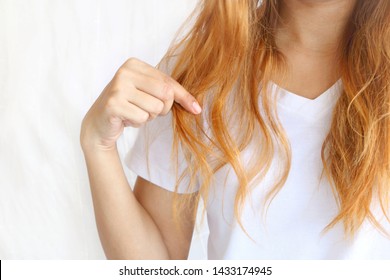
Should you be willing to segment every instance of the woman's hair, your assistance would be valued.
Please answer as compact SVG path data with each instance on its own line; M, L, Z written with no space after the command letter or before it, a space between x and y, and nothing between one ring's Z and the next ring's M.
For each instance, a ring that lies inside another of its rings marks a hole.
M283 75L285 67L284 58L275 43L275 31L279 19L280 0L242 0L232 1L204 0L199 3L193 27L177 44L171 47L165 59L175 61L170 74L198 100L204 109L204 114L195 117L177 104L173 105L174 152L181 146L188 167L178 180L178 184L186 175L190 178L189 191L197 184L201 185L197 196L207 201L214 174L226 165L231 166L238 178L238 188L235 199L234 211L236 219L242 226L240 217L243 205L255 182L261 181L269 170L277 150L283 159L283 170L268 193L267 199L268 205L283 186L288 176L291 163L291 154L289 142L277 116L275 99L267 85L273 75ZM371 210L371 201L378 199L386 218L389 205L390 169L390 0L367 1L358 0L345 32L345 41L341 42L340 66L343 91L335 106L330 130L323 144L321 154L325 175L330 182L340 209L326 230L342 221L347 236L353 236L366 218L383 231ZM253 139L258 139L258 151L254 152L251 161L244 163L239 154L248 147ZM174 207L184 206L179 203Z

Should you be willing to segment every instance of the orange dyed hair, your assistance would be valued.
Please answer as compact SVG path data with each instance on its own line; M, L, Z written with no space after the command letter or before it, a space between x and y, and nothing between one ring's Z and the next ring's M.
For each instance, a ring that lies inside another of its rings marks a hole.
M284 58L275 43L274 33L278 18L279 0L238 0L232 1L204 0L199 3L195 24L185 37L169 50L165 60L175 59L170 74L197 98L206 113L195 117L177 104L173 106L174 151L180 144L187 163L187 168L178 181L187 175L190 179L189 191L200 181L201 185L197 196L207 201L210 185L214 174L225 165L231 165L238 178L239 185L234 206L235 216L239 223L242 206L254 180L261 180L268 171L273 160L275 149L280 149L284 156L284 171L276 181L268 197L269 204L283 186L289 173L291 158L289 143L277 117L274 99L266 89L271 76L283 74ZM330 182L339 205L339 213L327 227L329 229L339 222L343 222L346 234L353 235L366 218L382 229L369 208L375 196L379 197L381 207L387 218L390 181L390 147L389 143L390 119L390 0L366 1L358 0L344 37L340 62L344 90L335 107L330 131L323 144L321 153L325 175ZM248 167L241 162L239 155L257 135L261 138L261 146ZM235 133L229 120L233 120L241 126L240 133ZM263 106L262 111L258 108L259 101Z

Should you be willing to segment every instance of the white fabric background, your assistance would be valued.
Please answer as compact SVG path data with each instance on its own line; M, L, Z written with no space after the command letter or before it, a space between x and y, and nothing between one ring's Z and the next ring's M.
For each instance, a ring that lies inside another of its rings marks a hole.
M23 0L0 0L0 259L103 259L104 255L97 234L86 170L79 142L79 129L83 116L122 63L130 56L137 57L153 65L157 64L165 52L178 29L195 6L197 0ZM204 238L207 232L203 232L195 239L190 258L205 258ZM123 154L130 148L137 133L137 129L128 129L118 145ZM129 173L129 177L132 183L135 176Z

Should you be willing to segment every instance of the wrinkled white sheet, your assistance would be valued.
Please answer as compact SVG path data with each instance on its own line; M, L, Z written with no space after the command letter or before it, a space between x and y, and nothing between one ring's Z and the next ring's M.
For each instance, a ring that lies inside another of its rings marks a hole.
M28 0L0 0L0 259L103 259L104 255L97 234L86 170L79 143L79 132L81 120L90 106L121 64L129 57L135 56L155 66L164 54L179 27L195 6L197 0ZM206 233L201 231L200 238L196 236L190 257L198 259L205 256L204 237ZM128 129L118 145L123 155L130 148L137 133L137 129ZM134 180L134 175L128 172L130 180Z

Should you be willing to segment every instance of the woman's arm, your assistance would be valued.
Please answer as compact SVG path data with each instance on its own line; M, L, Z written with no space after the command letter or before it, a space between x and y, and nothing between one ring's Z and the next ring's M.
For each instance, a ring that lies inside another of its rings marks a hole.
M177 230L172 211L173 194L139 177L136 182L134 193L132 192L125 175L116 149L108 151L84 150L88 171L98 231L107 258L112 259L187 259L194 223L191 209L180 215L178 221L181 225L181 231Z
M84 117L81 128L80 139L87 166L95 213L99 233L103 247L108 258L119 259L154 259L185 258L188 253L188 249L193 226L192 213L184 214L178 221L185 233L180 236L172 215L172 194L142 179L138 179L133 193L126 179L116 146L116 142L122 133L125 126L139 127L154 118L168 113L174 101L180 103L185 109L194 114L200 113L201 109L195 99L183 87L170 77L147 64L136 59L130 59L123 64Z
M135 196L152 218L159 229L164 242L167 248L169 257L172 259L187 259L191 243L195 220L194 211L198 204L194 202L198 194L179 194L177 199L186 199L185 196L186 196L195 203L190 204L175 217L172 212L173 197L173 193L159 187L140 177L138 177L135 185L134 192Z

